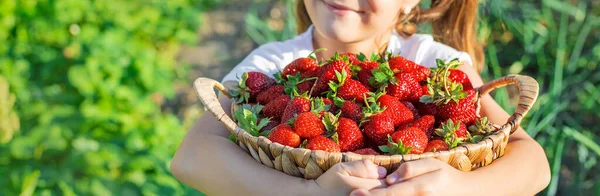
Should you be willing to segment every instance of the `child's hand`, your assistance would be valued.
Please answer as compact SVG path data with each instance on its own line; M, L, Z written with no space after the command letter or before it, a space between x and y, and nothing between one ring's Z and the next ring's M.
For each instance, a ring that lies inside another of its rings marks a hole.
M372 161L364 160L359 161L339 163L335 165L314 181L316 186L318 195L339 195L341 194L346 195L355 189L363 189L370 190L370 189L387 187L385 180L386 172L385 168L377 166Z
M389 187L372 189L358 189L353 191L351 195L443 195L465 195L468 190L466 187L468 177L466 172L462 172L439 160L428 158L404 163L394 172L386 177L386 181Z

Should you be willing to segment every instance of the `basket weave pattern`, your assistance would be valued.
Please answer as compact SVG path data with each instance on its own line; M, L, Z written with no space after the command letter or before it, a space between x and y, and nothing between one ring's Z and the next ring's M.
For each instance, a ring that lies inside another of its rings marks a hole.
M445 162L461 171L470 171L477 168L488 165L503 155L510 135L517 129L523 118L532 107L538 95L539 87L538 83L531 77L519 75L508 75L485 84L477 89L480 97L487 94L493 90L511 84L516 85L519 89L519 101L516 109L506 124L500 126L499 130L488 136L478 143L462 145L447 151L431 152L420 154L396 155L362 155L351 153L333 153L316 150L317 151L301 148L293 148L272 142L263 136L257 137L251 135L241 128L226 114L216 96L214 88L229 96L223 84L208 78L199 78L195 80L194 87L202 103L232 134L236 135L239 146L247 152L256 160L264 165L294 176L310 179L315 179L336 163L354 161L366 159L371 160L376 164L384 167L389 171L394 171L404 162L427 158L434 158Z

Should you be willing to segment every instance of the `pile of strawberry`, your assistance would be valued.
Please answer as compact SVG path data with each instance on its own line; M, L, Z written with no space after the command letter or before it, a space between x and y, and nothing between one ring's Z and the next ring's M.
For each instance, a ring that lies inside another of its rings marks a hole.
M238 122L239 126L254 136L266 136L272 141L288 146L333 152L352 152L360 154L417 154L434 151L448 150L464 143L476 143L496 129L484 118L477 115L477 93L466 74L456 68L462 63L455 59L449 62L437 61L437 68L429 69L399 56L372 54L369 59L363 54L346 54L337 55L327 61L319 62L312 56L297 59L271 78L261 72L248 72L243 74L236 88L229 91L242 107L234 112L234 117Z

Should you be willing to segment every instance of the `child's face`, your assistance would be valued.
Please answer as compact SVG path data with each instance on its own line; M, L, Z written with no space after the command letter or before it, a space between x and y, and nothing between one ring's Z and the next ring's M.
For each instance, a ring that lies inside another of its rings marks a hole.
M327 38L337 40L344 43L349 43L356 42L368 39L380 34L394 26L397 21L399 15L406 7L414 8L420 0L304 0L307 11L319 34Z

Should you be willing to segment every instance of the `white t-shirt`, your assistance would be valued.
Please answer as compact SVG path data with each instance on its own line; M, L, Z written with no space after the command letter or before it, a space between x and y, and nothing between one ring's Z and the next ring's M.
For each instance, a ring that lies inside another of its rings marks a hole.
M255 71L262 72L270 76L282 70L286 66L294 60L303 57L307 57L314 49L312 43L312 36L313 26L310 26L308 30L292 39L280 42L273 42L265 44L252 51L243 61L236 66L224 77L222 81L237 81L237 76L241 76L244 72ZM421 65L428 67L436 67L436 59L440 59L447 61L457 58L461 61L472 65L472 60L467 53L458 51L444 44L434 41L431 35L425 34L415 34L407 38L402 37L395 30L388 43L387 50L394 54L399 54L404 57Z

